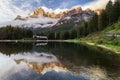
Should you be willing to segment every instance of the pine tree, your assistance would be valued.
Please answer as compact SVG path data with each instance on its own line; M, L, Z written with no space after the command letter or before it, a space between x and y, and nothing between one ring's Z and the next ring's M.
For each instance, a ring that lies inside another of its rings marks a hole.
M72 29L70 32L70 38L73 39L77 38L77 30L76 29Z
M106 27L107 27L108 23L107 22L107 15L105 10L103 10L99 16L98 21L98 29L99 31L102 30Z
M93 16L88 23L88 27L89 28L88 31L89 29L89 33L96 32L98 29L97 30L98 26L98 16L95 12Z
M85 33L84 31L84 36L87 36L89 34L88 31L88 23L86 21L84 24L84 29Z
M117 0L116 0L113 6L113 13L114 19L113 20L114 22L118 21L118 19L120 16L120 2Z
M56 32L56 39L59 40L60 38L60 32Z
M77 38L80 38L81 36L81 29L80 25L77 29Z
M93 20L94 24L93 24L95 32L96 31L98 31L98 14L96 13L94 13Z
M110 0L107 4L105 10L107 14L108 19L108 23L109 25L113 23L113 17L114 19L113 14L113 2Z

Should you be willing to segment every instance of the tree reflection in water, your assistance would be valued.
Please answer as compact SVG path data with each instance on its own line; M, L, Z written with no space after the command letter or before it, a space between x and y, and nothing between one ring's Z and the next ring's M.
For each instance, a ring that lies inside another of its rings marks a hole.
M109 51L98 47L85 45L86 44L82 44L64 43L49 43L46 45L41 45L41 43L38 44L40 45L35 45L38 43L0 43L0 52L3 54L9 55L10 56L14 54L20 54L31 53L29 54L39 53L39 54L44 52L44 53L48 54L52 54L56 56L60 61L64 68L65 67L66 67L68 71L75 73L75 74L84 75L84 76L89 74L89 76L85 76L88 78L90 78L90 77L90 73L92 77L94 72L94 76L101 77L109 77L113 79L118 79L120 76L120 56ZM53 75L54 73L58 74L57 73L53 71ZM53 76L51 73L50 76Z

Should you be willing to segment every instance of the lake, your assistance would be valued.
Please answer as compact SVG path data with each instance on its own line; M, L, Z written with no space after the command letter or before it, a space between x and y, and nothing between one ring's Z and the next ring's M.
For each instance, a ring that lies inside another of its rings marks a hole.
M82 44L67 43L53 42L49 42L47 43L0 43L0 80L120 80L120 55L118 55L114 53L104 49L94 46L90 46L86 44L80 43Z

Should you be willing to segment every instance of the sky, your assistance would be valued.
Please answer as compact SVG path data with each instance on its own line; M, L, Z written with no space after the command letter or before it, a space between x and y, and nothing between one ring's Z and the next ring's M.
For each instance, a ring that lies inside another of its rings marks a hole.
M105 7L106 3L110 0L0 0L0 24L4 22L12 20L18 15L25 16L29 13L31 12L36 8L41 7L45 9L46 10L58 12L62 10L70 9L74 7L80 6L84 9L88 8L95 9L100 8L100 9Z

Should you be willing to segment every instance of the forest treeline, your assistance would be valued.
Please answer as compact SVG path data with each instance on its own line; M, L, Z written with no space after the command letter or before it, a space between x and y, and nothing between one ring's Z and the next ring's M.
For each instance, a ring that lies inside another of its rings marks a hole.
M119 19L120 21L120 1L118 0L115 1L114 3L110 0L107 4L105 9L103 9L99 15L96 13L94 13L92 18L91 18L86 22L84 22L76 27L76 26L69 30L63 29L64 30L50 31L45 31L41 33L37 34L38 35L42 36L46 36L49 38L47 39L55 40L53 39L60 40L72 39L84 37L90 34L95 32L100 31L113 24L114 23L116 23ZM0 40L14 40L19 39L32 38L33 34L34 33L30 30L25 29L17 27L13 27L11 25L4 27L0 28ZM71 27L70 23L68 26L69 27Z
M0 40L12 40L21 39L28 38L32 38L33 34L34 33L30 30L28 30L21 28L17 27L13 27L10 25L8 25L8 26L0 28Z
M118 0L115 1L114 3L110 0L107 4L105 9L103 9L99 15L96 13L94 13L92 18L86 22L85 22L80 25L76 27L74 27L70 30L54 31L55 32L51 31L45 32L38 35L44 35L48 36L49 39L65 39L63 40L69 39L73 39L87 36L87 35L95 32L100 31L111 25L119 20L120 20L120 1Z

